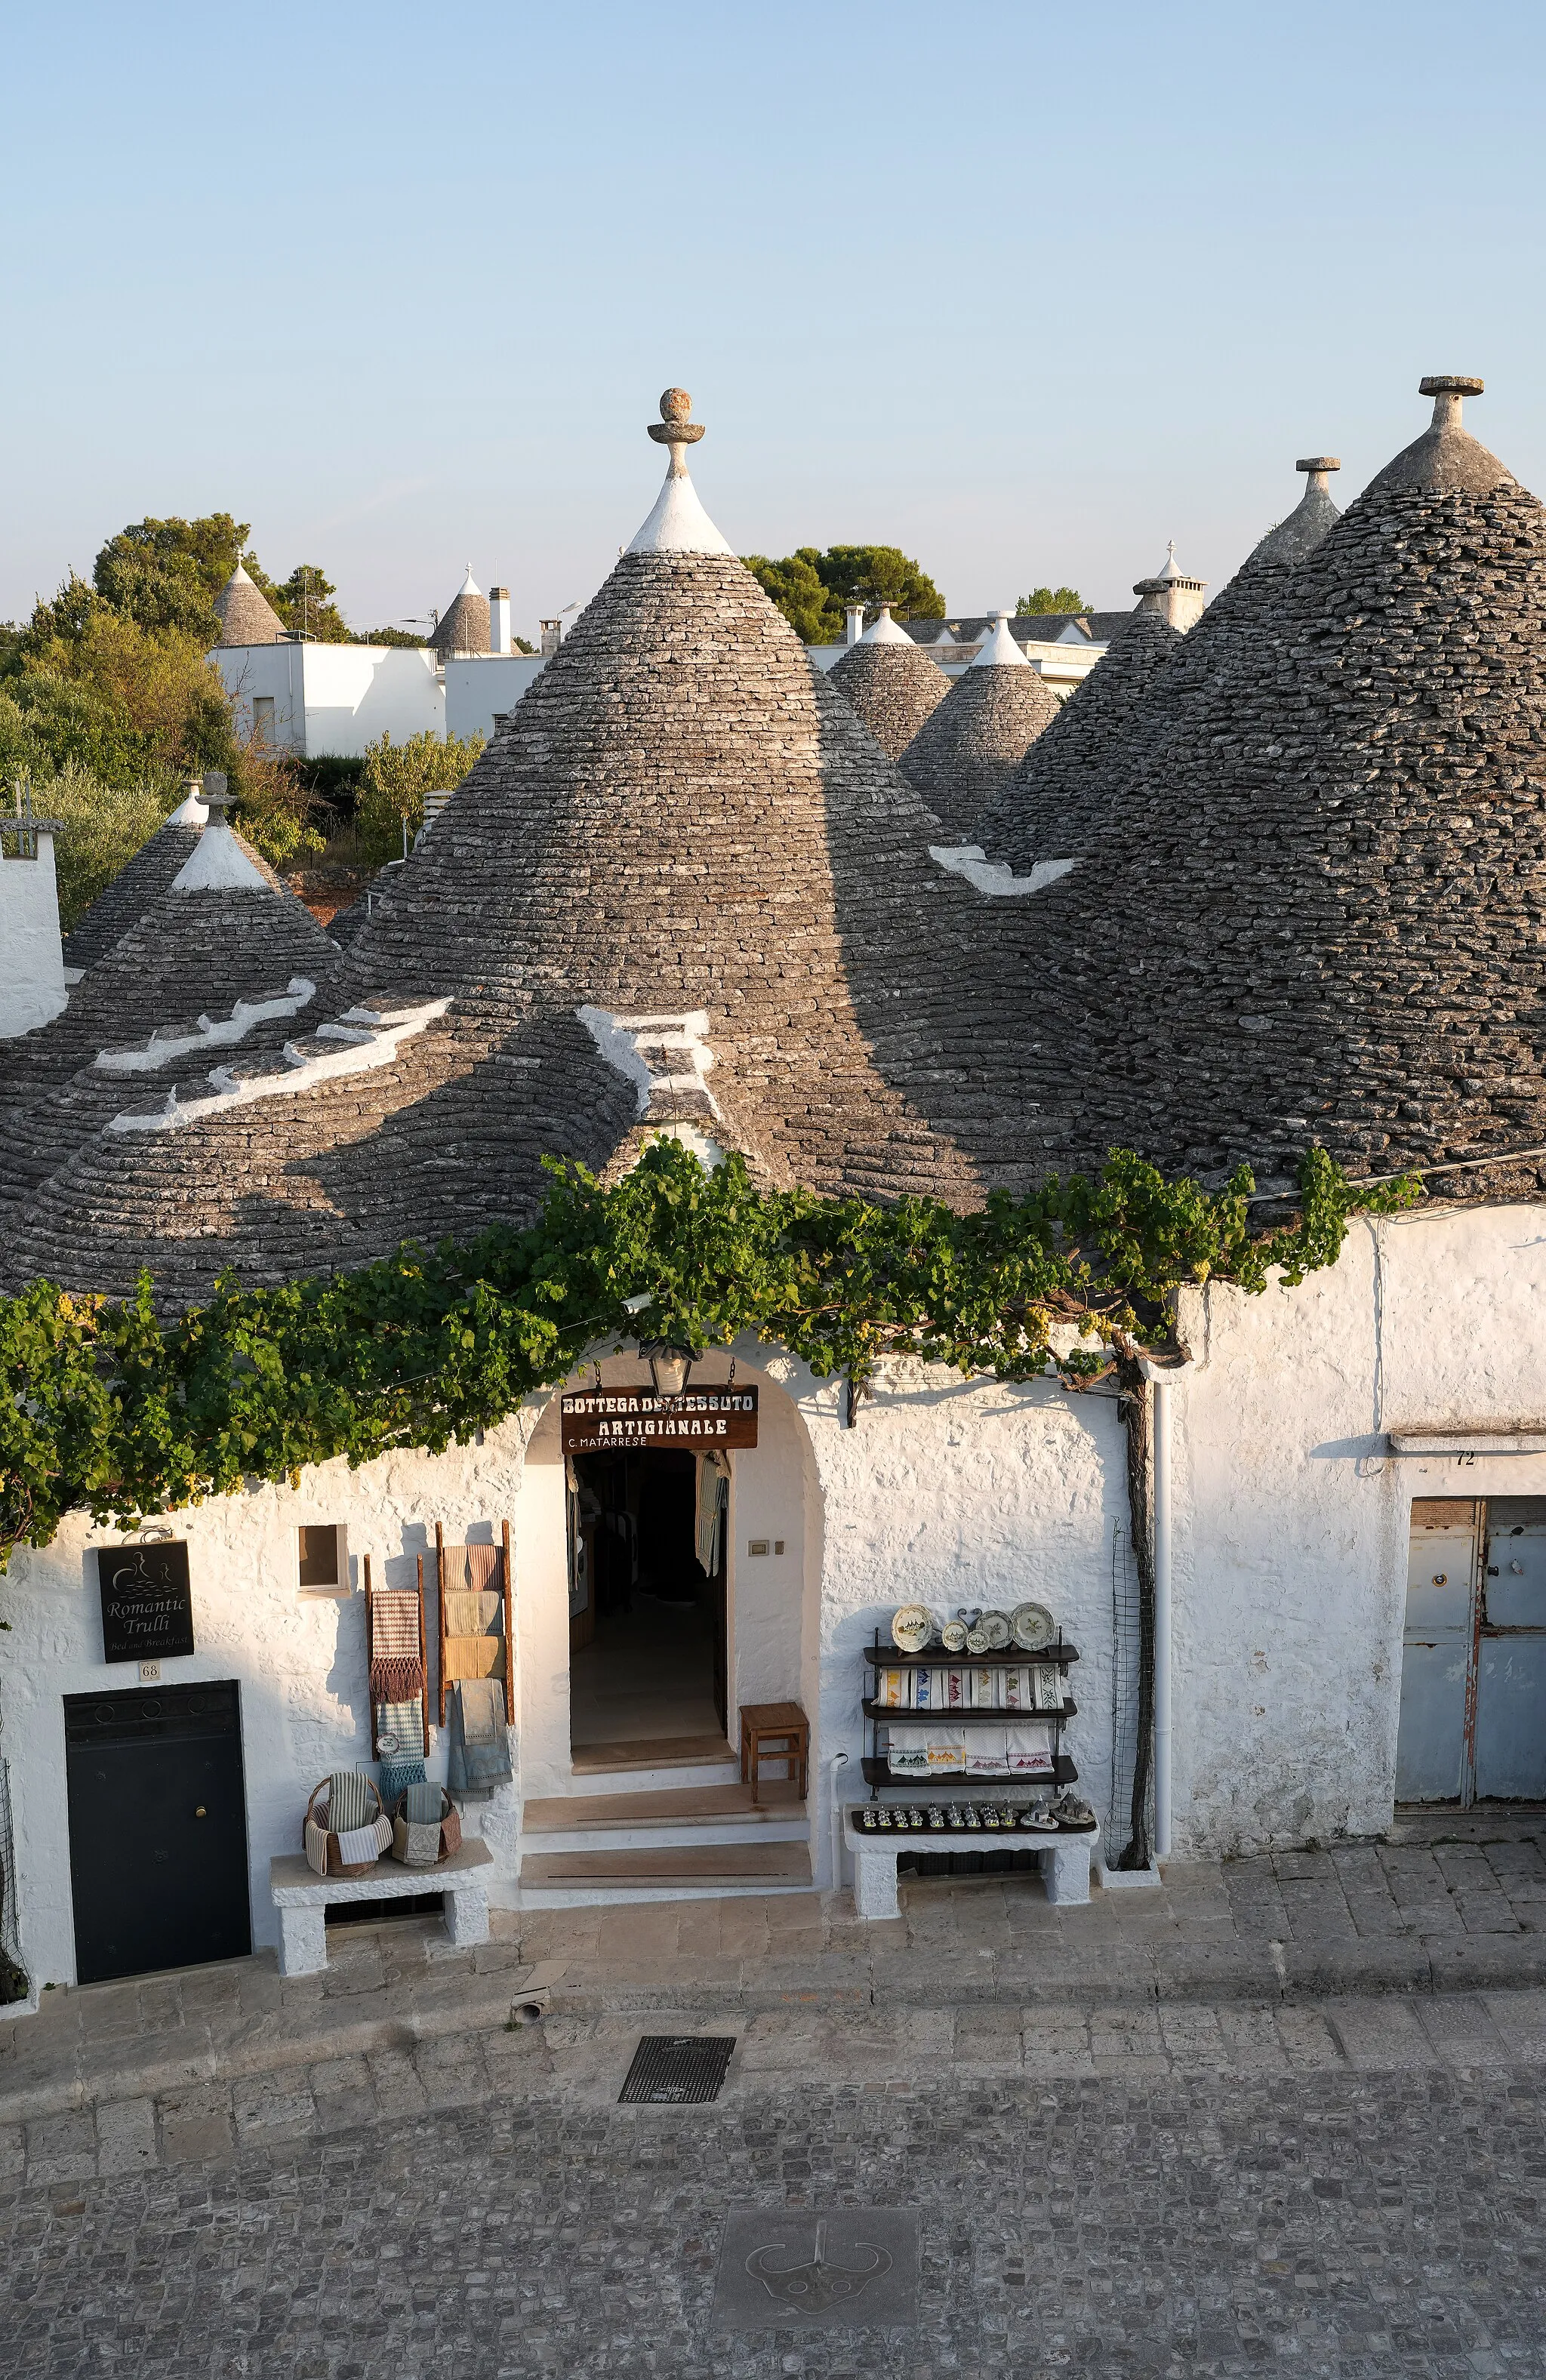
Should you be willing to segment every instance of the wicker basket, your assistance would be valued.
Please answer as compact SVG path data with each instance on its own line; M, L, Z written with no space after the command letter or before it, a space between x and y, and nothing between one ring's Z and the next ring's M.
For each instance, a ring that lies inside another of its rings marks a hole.
M462 1833L459 1813L444 1787L439 1789L441 1808L438 1821L411 1822L407 1815L408 1791L398 1798L393 1812L393 1857L401 1864L415 1867L430 1867L440 1864L461 1848Z
M353 1878L369 1873L393 1841L392 1823L383 1810L379 1791L371 1778L363 1778L376 1806L374 1818L366 1822L377 1846L373 1856L364 1861L347 1862L341 1854L339 1833L330 1828L327 1799L332 1779L325 1778L314 1788L310 1797L303 1827L303 1844L308 1863L316 1873L325 1877Z

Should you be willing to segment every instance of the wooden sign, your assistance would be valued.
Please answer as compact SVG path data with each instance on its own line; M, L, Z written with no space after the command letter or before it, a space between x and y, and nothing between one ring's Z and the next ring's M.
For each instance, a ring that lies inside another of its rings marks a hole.
M561 1402L561 1448L565 1454L592 1451L623 1451L647 1448L748 1449L758 1444L758 1388L726 1385L688 1388L682 1395L669 1399L645 1390L597 1390L564 1394Z
M174 1540L97 1550L105 1662L134 1661L192 1655L195 1650L187 1543Z

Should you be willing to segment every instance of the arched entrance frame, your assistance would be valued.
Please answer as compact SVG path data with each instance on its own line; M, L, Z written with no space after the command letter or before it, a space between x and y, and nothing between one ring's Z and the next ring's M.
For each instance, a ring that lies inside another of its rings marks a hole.
M727 1537L728 1727L734 1749L738 1705L794 1697L811 1718L813 1765L818 1755L822 1576L823 1565L822 1499L814 1451L797 1399L813 1385L802 1367L764 1346L749 1343L710 1354L698 1368L699 1378L724 1378L733 1354L738 1379L760 1387L759 1446L733 1453ZM575 1775L570 1750L568 1590L564 1465L560 1446L560 1392L548 1401L527 1445L516 1536L516 1610L522 1799L618 1791L615 1775ZM649 1387L649 1366L632 1350L599 1358L603 1383L609 1388ZM566 1386L584 1386L595 1378L589 1358ZM694 1782L691 1769L660 1773L662 1784ZM768 1555L749 1555L749 1543L766 1540ZM782 1538L784 1555L770 1550Z

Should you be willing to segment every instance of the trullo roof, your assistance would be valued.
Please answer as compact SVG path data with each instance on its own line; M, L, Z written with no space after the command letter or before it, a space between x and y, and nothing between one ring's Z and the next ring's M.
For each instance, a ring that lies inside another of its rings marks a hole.
M453 654L487 654L490 649L491 621L489 600L476 586L469 564L462 584L451 604L435 627L430 643L443 659Z
M1244 1159L1273 1178L1314 1140L1360 1172L1502 1154L1546 1143L1546 1009L1540 999L1541 883L1546 880L1546 510L1461 424L1461 396L1480 384L1445 375L1422 384L1436 399L1432 428L1394 460L1238 630L1143 768L1123 824L1045 896L1041 924L1068 956L1050 1002L1062 1004L1068 1067L1082 1087L1047 1136L1064 1160L1114 1141L1171 1163L1208 1170Z
M199 843L208 814L201 796L200 781L193 781L185 798L117 873L81 917L63 943L63 956L66 968L90 969L110 950L115 942L172 883ZM274 892L282 890L279 879L252 847L237 833L235 839Z
M942 820L949 839L963 840L975 832L980 816L1038 736L1055 720L1060 705L1016 645L1007 626L1008 614L999 613L993 631L901 756L900 768Z
M834 663L828 676L890 759L897 760L926 721L950 692L951 682L936 662L891 618L890 606L883 606L865 635Z
M226 647L268 644L282 640L286 632L281 620L239 562L213 604L221 624L220 644Z
M634 542L391 885L286 1044L212 1077L207 1067L161 1076L42 1184L18 1241L22 1266L114 1289L148 1260L168 1303L202 1294L222 1265L266 1280L360 1262L410 1237L468 1236L494 1218L528 1219L542 1196L544 1153L571 1155L602 1171L627 1166L648 1134L668 1127L703 1151L736 1147L764 1180L882 1196L929 1191L965 1207L1029 1177L1018 1086L1029 977L1026 904L986 896L929 854L939 826L856 720L755 581L676 486L650 539ZM686 411L665 414L671 482L685 478Z

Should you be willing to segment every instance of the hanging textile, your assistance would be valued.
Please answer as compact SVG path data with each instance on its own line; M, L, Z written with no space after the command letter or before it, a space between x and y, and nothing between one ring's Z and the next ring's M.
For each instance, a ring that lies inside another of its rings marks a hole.
M452 1688L460 1682L497 1680L504 1685L504 1718L514 1723L514 1684L510 1655L512 1620L510 1530L507 1521L503 1527L503 1544L445 1544L440 1524L436 1526L439 1643L439 1716L442 1726L447 1723L447 1701Z
M453 1682L449 1692L448 1784L451 1791L470 1798L486 1798L512 1777L504 1686L491 1678Z
M697 1456L695 1550L700 1565L710 1579L717 1575L721 1565L723 1520L726 1510L728 1492L728 1465L725 1458L715 1451Z
M372 1596L371 1609L371 1695L377 1705L402 1701L424 1690L424 1664L421 1647L421 1604L418 1591L381 1589Z

